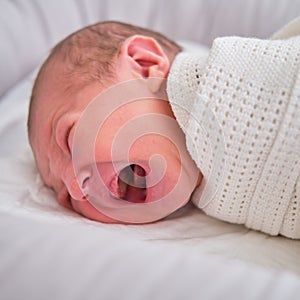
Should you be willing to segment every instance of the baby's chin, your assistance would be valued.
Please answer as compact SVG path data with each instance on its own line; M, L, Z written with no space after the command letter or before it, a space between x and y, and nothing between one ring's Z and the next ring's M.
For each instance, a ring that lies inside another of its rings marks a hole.
M87 200L81 199L83 200L76 200L72 198L71 199L71 204L73 208L76 212L89 219L95 221L103 223L118 224L124 224L126 223L119 220L114 219L102 213L96 208Z
M76 200L71 198L71 202L74 210L86 217L93 220L106 223L118 223L122 224L127 223L147 223L155 221L164 217L186 204L189 199L182 199L182 204L179 208L178 203L175 208L170 206L170 202L165 200L175 187L178 182L179 175L175 169L171 169L167 170L162 178L157 179L157 174L150 172L149 166L140 162L129 164L119 169L116 173L114 168L109 164L97 164L97 170L101 175L101 179L102 183L96 181L91 176L87 181L85 178L84 190L85 188L85 196L81 199ZM153 220L149 220L147 206L155 203L157 211L168 202L170 208L165 215L157 217L153 214ZM138 222L131 222L127 220L134 219L129 215L135 212L137 206L144 206L144 210L139 210L145 213L145 221L143 221L143 216L139 215ZM118 204L123 213L125 207L127 215L122 217L118 210ZM113 213L106 213L113 210L106 210L107 206L114 207Z

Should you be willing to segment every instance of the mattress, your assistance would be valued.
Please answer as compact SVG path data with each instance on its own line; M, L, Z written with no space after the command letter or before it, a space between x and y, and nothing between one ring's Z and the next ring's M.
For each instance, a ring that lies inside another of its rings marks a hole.
M292 240L281 237L273 237L257 232L249 230L243 226L226 223L209 217L190 204L161 221L145 225L115 225L98 223L87 219L74 212L60 206L56 201L54 193L43 184L36 169L27 139L26 123L29 95L36 72L35 70L3 96L0 102L0 289L0 299L131 299L221 299L299 299L300 289L300 241Z

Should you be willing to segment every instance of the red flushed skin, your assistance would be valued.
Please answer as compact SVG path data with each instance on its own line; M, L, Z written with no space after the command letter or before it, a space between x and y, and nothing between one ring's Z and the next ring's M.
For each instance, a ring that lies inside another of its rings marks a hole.
M115 77L101 85L95 81L76 88L80 82L76 76L67 84L71 86L66 93L65 82L65 76L66 68L62 60L54 61L43 74L44 79L39 88L39 101L33 121L36 126L35 131L31 138L31 144L34 149L36 161L44 181L57 192L59 202L68 207L93 220L108 223L125 223L104 214L93 206L87 199L83 186L85 174L77 174L74 168L74 160L72 148L74 134L81 116L87 107L95 97L113 85L138 78L147 80L153 76L164 81L167 77L170 65L169 59L155 39L149 37L136 35L129 38L122 44L119 54L112 63L114 69ZM104 185L102 193L108 197L112 197L120 194L117 178L120 170L114 170L113 163L120 161L125 168L129 164L139 164L146 172L147 188L145 202L154 202L170 192L176 185L183 169L187 183L189 178L187 167L182 162L179 153L171 140L151 133L140 138L133 144L128 153L124 153L122 148L112 160L111 151L115 135L124 124L136 117L152 114L162 115L175 119L168 101L153 98L125 105L109 116L99 132L98 137L95 142L95 157L86 160L82 168L96 163L99 168ZM158 154L164 158L166 166L165 175L156 183L156 175L151 174L148 164L152 156ZM157 85L149 85L149 90L154 91L161 88ZM191 188L191 192L199 183L202 177L199 172L199 180ZM183 206L189 199L189 195L182 201ZM185 141L182 137L181 145L185 145Z

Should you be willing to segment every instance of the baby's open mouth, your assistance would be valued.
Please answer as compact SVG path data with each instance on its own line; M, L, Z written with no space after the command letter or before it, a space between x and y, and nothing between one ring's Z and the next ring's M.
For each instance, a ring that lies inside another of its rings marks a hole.
M121 170L118 176L118 181L117 197L124 200L135 203L141 203L145 201L147 196L146 179L146 173L145 169L140 166L136 164L131 164Z

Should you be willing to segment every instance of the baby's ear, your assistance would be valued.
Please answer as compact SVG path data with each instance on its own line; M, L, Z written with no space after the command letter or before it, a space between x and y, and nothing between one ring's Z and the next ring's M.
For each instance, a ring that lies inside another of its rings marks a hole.
M153 77L166 78L169 70L170 64L169 60L167 56L158 42L154 39L150 37L141 35L135 35L126 39L122 44L119 57L121 66L125 68L125 69L129 68L130 73L136 78L146 78Z

